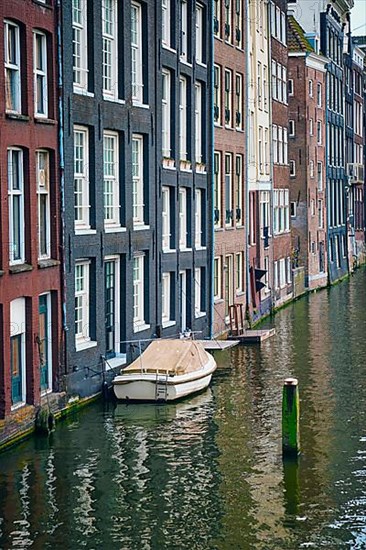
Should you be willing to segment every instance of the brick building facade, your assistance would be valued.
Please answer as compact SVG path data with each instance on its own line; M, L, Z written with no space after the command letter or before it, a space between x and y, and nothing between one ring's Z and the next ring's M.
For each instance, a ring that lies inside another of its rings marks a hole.
M245 311L246 297L246 195L247 191L246 180L246 118L245 113L247 81L246 63L246 2L240 0L232 4L232 9L219 2L215 3L216 11L214 15L214 142L214 230L215 246L214 271L214 318L213 335L225 333L229 328L229 309L231 305L241 304Z
M0 71L0 134L1 138L0 161L1 186L0 211L1 228L0 267L0 418L10 418L15 411L26 406L39 406L44 395L58 390L58 381L62 356L61 330L60 223L57 72L56 10L54 1L43 2L12 0L3 0L0 5L0 59L5 70Z
M289 142L291 230L294 267L305 267L305 287L310 290L326 285L328 280L327 269L327 251L326 242L327 220L325 174L325 148L326 130L325 117L326 85L325 72L326 58L315 53L312 46L305 36L304 31L291 15L288 20L289 63L288 67L289 89Z

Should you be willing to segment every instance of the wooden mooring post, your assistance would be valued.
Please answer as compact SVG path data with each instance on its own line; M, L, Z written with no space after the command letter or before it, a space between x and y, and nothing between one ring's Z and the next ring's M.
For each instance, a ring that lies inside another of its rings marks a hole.
M282 448L284 457L296 457L300 452L299 416L300 414L298 385L298 380L294 378L287 378L284 382L283 390L282 409Z

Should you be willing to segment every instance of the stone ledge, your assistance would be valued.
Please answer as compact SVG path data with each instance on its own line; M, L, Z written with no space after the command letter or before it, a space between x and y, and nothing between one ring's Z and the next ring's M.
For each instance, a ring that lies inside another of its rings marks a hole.
M6 118L23 122L29 122L30 118L28 115L24 115L19 113L16 113L6 112Z
M33 266L29 264L25 263L24 264L14 265L9 267L9 272L12 274L14 274L33 270Z
M59 260L51 259L45 259L43 260L39 260L38 263L38 268L42 269L46 268L53 267L60 265L60 261Z

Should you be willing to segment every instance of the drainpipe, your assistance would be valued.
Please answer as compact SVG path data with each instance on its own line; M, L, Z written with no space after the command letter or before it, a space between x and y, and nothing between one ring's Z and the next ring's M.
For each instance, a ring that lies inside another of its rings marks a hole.
M66 273L65 254L65 188L64 161L63 108L63 93L62 40L62 25L61 21L62 17L62 11L61 0L57 0L56 5L57 31L57 49L58 71L58 98L59 120L59 166L60 185L61 235L61 245L62 255L61 259L62 273L62 284L61 288L62 304L62 323L64 350L64 374L67 374L66 347L66 337L68 329L67 325L66 308L66 280L64 274Z
M210 101L211 119L210 123L211 137L211 163L210 175L211 173L209 184L211 187L211 201L210 240L210 257L208 258L211 269L211 274L209 288L210 286L210 309L209 332L209 338L212 339L214 335L214 259L215 255L214 210L214 173L213 169L214 157L214 137L215 133L214 128L214 106L213 91L210 95ZM211 6L211 57L210 61L211 67L211 83L214 83L214 32L213 11Z
M245 166L246 166L245 173L245 201L246 205L245 212L245 244L246 270L246 308L249 309L251 297L250 289L249 266L249 204L250 206L249 197L249 184L250 136L250 109L249 100L250 78L249 66L250 56L249 46L250 42L250 21L249 4L250 0L246 0L245 4L246 6L246 15L245 19L246 23L246 65L245 69L246 109L246 154L247 156Z

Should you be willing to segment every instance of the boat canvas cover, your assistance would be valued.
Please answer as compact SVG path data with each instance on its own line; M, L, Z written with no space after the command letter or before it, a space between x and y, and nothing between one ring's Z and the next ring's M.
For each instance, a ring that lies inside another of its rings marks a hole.
M193 340L165 340L153 341L141 355L132 363L121 371L121 374L144 373L154 373L158 372L172 376L177 375L181 375L199 370L207 364L208 360L208 356L201 343Z

